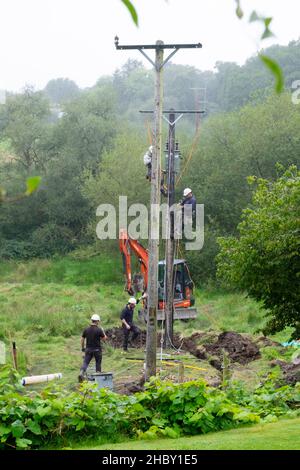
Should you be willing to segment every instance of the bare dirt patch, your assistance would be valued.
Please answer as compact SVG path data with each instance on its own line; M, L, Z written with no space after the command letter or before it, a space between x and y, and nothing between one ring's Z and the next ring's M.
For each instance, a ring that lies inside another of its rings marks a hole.
M183 339L177 334L174 335L174 346L190 353L199 359L206 360L213 356L216 364L211 363L218 369L220 369L220 363L224 349L232 362L237 362L241 364L246 364L252 361L260 358L259 347L247 337L235 332L225 332L220 334L201 332L197 332L192 335ZM123 333L122 328L112 328L106 332L109 344L116 348L122 348L123 340ZM145 348L146 342L146 331L141 331L140 335L131 345L138 348ZM158 344L160 344L160 334L158 334Z
M272 367L273 366L279 365L282 371L283 376L283 380L286 384L290 385L294 385L298 382L300 382L300 364L298 363L288 363L284 361L279 360L275 360L271 362Z

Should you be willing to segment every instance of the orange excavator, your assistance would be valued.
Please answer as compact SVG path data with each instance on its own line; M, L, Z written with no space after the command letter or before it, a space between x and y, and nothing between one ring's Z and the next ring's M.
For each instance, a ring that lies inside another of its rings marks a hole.
M125 280L125 285L124 290L131 295L136 295L138 292L147 293L148 271L148 251L136 240L129 237L126 229L121 229L119 237L119 246L122 257ZM174 319L185 319L196 318L197 311L194 306L195 300L193 293L194 284L191 278L186 260L182 259L174 259ZM157 320L164 320L165 296L165 291L164 287L165 281L165 261L159 261L158 270L158 301ZM131 253L137 257L140 269L140 273L132 275L131 264ZM143 307L139 315L146 318L147 304L146 295L143 301Z

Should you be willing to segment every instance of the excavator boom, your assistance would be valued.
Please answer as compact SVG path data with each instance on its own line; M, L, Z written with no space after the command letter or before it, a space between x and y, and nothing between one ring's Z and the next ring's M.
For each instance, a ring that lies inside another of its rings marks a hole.
M119 246L123 261L123 265L124 273L126 281L125 289L130 295L134 295L134 288L132 275L131 268L131 252L133 252L138 259L140 266L141 274L143 278L143 288L144 292L147 288L148 276L148 252L137 240L131 239L125 229L121 229L119 239Z
M149 259L148 252L137 240L131 239L125 229L121 229L119 236L119 248L122 256L125 279L125 291L134 296L137 292L141 292L145 293L147 291L148 275L148 263ZM194 304L193 289L193 284L186 261L182 259L174 260L174 319L179 318L183 319L188 318L196 318L196 309L192 308ZM157 320L164 319L165 300L164 289L164 284L165 262L160 260L158 268L158 303ZM137 257L140 267L140 274L132 276L131 263L131 252ZM144 311L144 317L146 314L146 300L143 301Z

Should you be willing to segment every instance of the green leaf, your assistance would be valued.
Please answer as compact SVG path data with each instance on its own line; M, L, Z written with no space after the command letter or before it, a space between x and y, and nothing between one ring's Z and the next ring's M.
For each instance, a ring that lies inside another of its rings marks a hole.
M19 438L19 437L23 436L24 432L25 432L25 428L21 421L20 420L16 420L16 421L12 423L11 430L12 428L12 434L15 438Z
M162 418L153 418L152 421L153 425L157 426L158 427L162 427L166 424L167 420Z
M266 28L262 36L261 35L261 39L265 39L271 37L275 36L274 35L271 30L267 27Z
M49 413L50 413L51 409L51 407L49 406L44 407L40 406L36 409L37 414L41 417L41 418L45 416Z
M28 429L29 430L33 433L37 435L41 435L42 433L41 429L39 424L35 421L30 420L30 422L26 424Z
M122 2L126 7L129 11L131 15L132 19L136 25L137 27L138 25L138 16L135 7L133 5L130 0L121 0Z
M273 75L275 79L275 90L278 94L282 92L284 87L284 79L282 70L278 63L269 57L264 55L260 54L260 58L265 65L270 71Z
M31 194L37 190L39 186L41 181L41 177L40 176L36 176L34 177L28 178L26 182L27 188L25 195L29 196Z
M237 6L236 10L236 14L239 19L243 19L242 18L244 15L243 11L240 5L240 0L236 0Z
M250 18L249 19L250 24L252 22L254 22L260 20L260 18L257 14L256 11L253 11L251 14Z
M86 424L86 422L82 420L80 421L79 422L76 427L76 431L78 431L84 428Z
M28 439L23 438L19 438L17 439L16 440L16 444L17 448L19 448L24 449L29 447L32 443L32 441Z
M173 429L169 427L166 427L165 430L165 435L170 438L175 439L179 437L179 433Z
M0 424L0 436L1 436L5 435L10 434L11 430L9 427L2 424Z
M264 21L266 29L270 27L269 26L272 21L272 17L268 17L264 18Z

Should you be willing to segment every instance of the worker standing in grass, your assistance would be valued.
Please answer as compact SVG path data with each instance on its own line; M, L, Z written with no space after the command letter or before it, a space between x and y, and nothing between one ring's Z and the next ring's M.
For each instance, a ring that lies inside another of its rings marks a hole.
M101 339L105 341L107 337L103 329L99 327L100 318L98 314L93 314L91 318L91 325L84 330L82 334L81 340L81 344L82 350L85 354L84 360L80 372L78 379L81 382L83 379L89 364L94 356L96 364L96 372L101 372L102 352L101 343Z
M124 336L123 343L123 351L128 352L128 344L130 332L133 332L132 336L131 341L136 339L139 336L140 332L139 328L133 323L133 316L135 307L138 302L134 297L130 297L128 301L127 305L122 311L120 317L122 324L123 332Z

